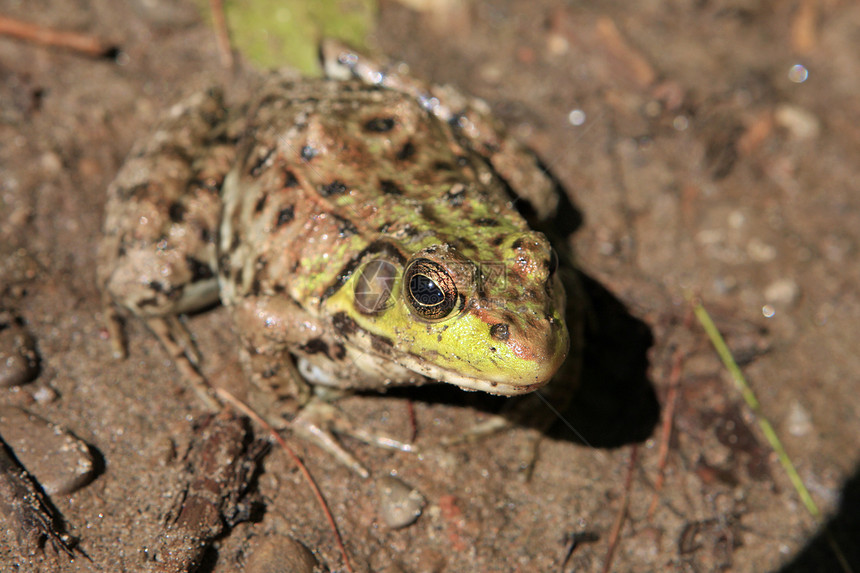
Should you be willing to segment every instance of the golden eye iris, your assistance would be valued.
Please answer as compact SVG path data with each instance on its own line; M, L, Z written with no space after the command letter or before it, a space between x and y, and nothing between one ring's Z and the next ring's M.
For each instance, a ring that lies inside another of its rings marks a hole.
M413 261L406 270L403 281L406 299L412 311L420 317L427 320L439 320L448 316L456 303L458 292L453 279L442 266L428 259L420 258Z

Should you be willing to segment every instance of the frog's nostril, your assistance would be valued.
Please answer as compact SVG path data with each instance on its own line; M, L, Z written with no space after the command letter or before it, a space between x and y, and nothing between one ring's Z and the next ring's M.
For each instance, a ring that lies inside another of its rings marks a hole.
M497 340L502 341L507 341L510 335L509 330L508 324L504 323L493 324L490 328L490 333L491 337Z

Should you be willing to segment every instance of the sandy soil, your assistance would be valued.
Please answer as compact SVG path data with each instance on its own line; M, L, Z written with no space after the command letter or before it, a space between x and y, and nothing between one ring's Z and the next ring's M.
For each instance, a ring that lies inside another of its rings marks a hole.
M860 64L857 57L860 6L853 2L626 2L578 3L513 0L473 3L457 15L424 16L384 2L373 41L383 52L408 62L414 74L483 97L558 177L584 218L574 240L594 301L583 388L566 417L580 436L560 425L542 439L532 478L522 480L522 451L534 432L521 427L477 443L435 448L433 440L483 421L498 402L439 389L346 399L342 408L373 431L408 438L412 403L421 455L386 452L346 439L345 443L374 473L364 481L311 446L291 439L327 498L355 571L602 571L609 561L613 571L837 571L839 566L820 526L807 512L684 302L685 292L698 293L712 312L854 571L860 569L859 399L860 266L856 262L860 240ZM0 389L0 405L22 407L83 440L90 449L96 478L82 489L42 497L55 522L42 528L24 518L35 483L6 467L1 491L0 568L4 571L186 571L196 559L202 571L273 570L314 570L296 541L310 549L323 570L346 571L330 530L303 477L282 450L259 451L265 434L230 417L208 419L159 346L139 324L129 323L130 359L112 360L93 271L107 187L133 142L146 133L159 110L186 93L217 81L241 94L244 75L221 69L212 35L190 4L79 0L75 2L2 0L0 13L111 39L123 49L118 60L97 59L2 38L0 57L0 322L32 335L40 369L32 383ZM214 382L241 394L242 382L227 314L218 308L188 320L205 357L204 371ZM392 473L425 496L424 514L411 526L392 530L383 520L382 477ZM217 513L208 532L191 535L179 526L191 501ZM246 471L205 481L233 459ZM617 545L610 557L613 526L623 514ZM156 567L151 556L172 553L173 562ZM662 422L671 410L672 435L666 439ZM48 541L38 531L61 533Z

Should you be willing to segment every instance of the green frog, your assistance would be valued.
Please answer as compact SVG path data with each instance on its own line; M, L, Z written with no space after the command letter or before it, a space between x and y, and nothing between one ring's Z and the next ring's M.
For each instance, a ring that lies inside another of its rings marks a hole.
M557 204L554 185L529 151L503 133L482 101L465 97L451 88L426 85L392 67L369 60L339 45L325 45L326 79L298 79L272 72L249 102L228 107L217 89L197 94L171 109L152 135L134 148L109 190L98 277L112 319L117 306L144 320L209 406L218 402L195 368L200 356L177 316L222 302L232 315L241 342L240 357L251 382L299 410L319 388L379 390L434 381L505 396L529 393L545 385L561 366L571 345L556 254L544 234L531 230L514 203L525 200L540 217L549 217ZM122 348L119 328L110 327L118 353Z

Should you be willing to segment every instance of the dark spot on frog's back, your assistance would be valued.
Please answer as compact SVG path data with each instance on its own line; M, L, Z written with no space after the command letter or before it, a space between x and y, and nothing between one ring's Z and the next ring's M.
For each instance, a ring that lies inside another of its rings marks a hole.
M186 210L182 204L178 202L172 202L168 208L168 214L171 221L175 223L182 222L184 218Z
M209 279L214 277L214 274L212 270L209 266L198 259L191 256L186 256L186 263L192 275L192 282Z
M343 194L347 190L347 186L342 182L338 180L335 180L330 183L322 186L318 189L321 196L325 197L329 197Z
M512 243L511 248L514 250L518 250L522 248L523 246L523 242L522 238L518 238Z
M152 191L150 183L147 182L129 187L121 187L119 190L119 196L124 199L136 199L139 201L143 201L152 195Z
M338 215L334 215L334 217L338 223L338 232L340 238L344 238L352 236L358 234L358 229L353 223L346 219Z
M335 330L340 334L346 337L348 337L356 333L358 329L358 327L354 320L342 312L340 312L333 315L332 320L332 324Z
M409 159L414 156L416 150L414 145L411 141L407 141L400 149L395 156L397 160L404 161Z
M379 183L381 189L384 194L398 196L403 195L404 193L403 189L394 181L387 179L382 179Z
M283 183L284 188L292 188L298 186L298 180L294 172L288 169L284 171L284 185Z
M294 218L294 207L290 205L280 210L278 214L276 222L276 228L279 228L291 222Z
M333 352L329 355L331 359L338 360L343 360L346 356L346 349L344 345L340 343L335 343L333 346Z
M309 355L317 354L322 353L328 354L328 345L325 341L320 338L314 338L309 340L304 344L300 348L300 350Z
M453 237L447 242L453 247L459 250L465 250L470 249L477 250L477 246L474 242L469 239L465 237Z
M490 328L490 333L491 337L495 339L503 342L508 340L509 336L509 328L508 324L502 323L493 324Z
M267 194L263 193L259 199L257 201L254 208L254 212L256 213L260 213L263 209L265 205L267 198Z
M364 130L369 132L378 133L385 133L391 131L394 127L396 123L394 118L390 117L377 117L371 119L364 124Z
M387 355L392 353L393 343L391 339L387 337L378 335L373 333L369 333L371 340L371 347L378 353Z
M444 196L445 200L453 207L458 207L462 205L465 199L466 193L465 187L461 186L453 186Z
M248 171L249 175L253 177L259 176L262 171L264 166L268 163L269 159L273 156L276 151L274 147L269 149L264 153L253 163Z
M494 227L499 225L498 221L493 218L486 217L480 218L475 220L475 225L483 227Z

